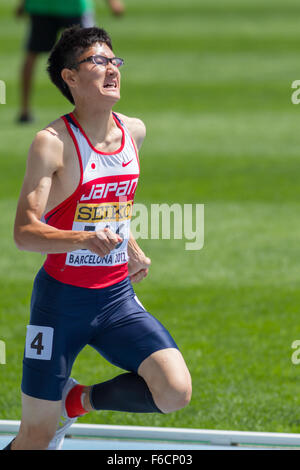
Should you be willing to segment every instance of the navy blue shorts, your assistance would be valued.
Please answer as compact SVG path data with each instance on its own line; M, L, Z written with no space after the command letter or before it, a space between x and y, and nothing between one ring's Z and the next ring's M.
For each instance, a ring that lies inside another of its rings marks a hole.
M88 289L62 283L49 276L43 268L38 273L35 279L32 294L30 323L27 327L27 331L23 365L22 391L32 397L49 400L60 400L62 396L62 390L70 374L74 361L81 350L87 345L92 346L106 359L111 363L127 371L137 372L139 365L151 354L156 351L167 348L178 348L174 340L162 324L143 308L136 295L128 278L114 285L101 289Z

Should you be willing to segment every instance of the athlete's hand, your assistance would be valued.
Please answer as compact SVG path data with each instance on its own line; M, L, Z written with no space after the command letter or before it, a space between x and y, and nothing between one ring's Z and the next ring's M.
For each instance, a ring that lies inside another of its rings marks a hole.
M124 240L117 234L113 232L108 228L103 228L105 229L94 232L91 232L84 244L84 248L85 248L95 253L101 257L103 257L108 254L115 248L117 244Z
M151 260L143 254L140 254L138 258L130 258L129 256L128 267L128 271L131 283L137 283L144 279L148 274L150 265L151 265Z

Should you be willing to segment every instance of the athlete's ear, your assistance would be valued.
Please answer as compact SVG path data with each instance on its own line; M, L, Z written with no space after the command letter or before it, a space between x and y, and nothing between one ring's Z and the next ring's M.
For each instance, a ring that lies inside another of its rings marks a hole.
M61 71L61 75L63 79L69 87L70 88L74 87L76 83L75 71L72 69L65 68Z

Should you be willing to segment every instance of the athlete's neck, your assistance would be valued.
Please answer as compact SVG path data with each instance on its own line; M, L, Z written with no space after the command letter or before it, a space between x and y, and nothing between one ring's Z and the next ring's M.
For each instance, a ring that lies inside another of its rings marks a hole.
M82 109L76 106L73 112L73 114L81 126L89 137L95 144L104 142L108 137L110 133L116 126L112 113L111 109L105 110L98 110L93 112L92 110Z

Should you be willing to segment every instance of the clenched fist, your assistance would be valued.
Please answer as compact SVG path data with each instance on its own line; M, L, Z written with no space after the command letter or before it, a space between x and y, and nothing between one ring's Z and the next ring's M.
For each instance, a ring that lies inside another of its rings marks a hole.
M151 260L142 253L141 253L138 258L131 258L129 255L128 267L128 271L131 283L138 283L148 275L150 264L151 266Z
M116 245L124 240L117 234L113 232L108 228L103 228L105 229L94 232L85 232L88 234L87 238L84 243L84 248L89 250L94 253L95 253L101 257L103 257L110 253L116 246Z

